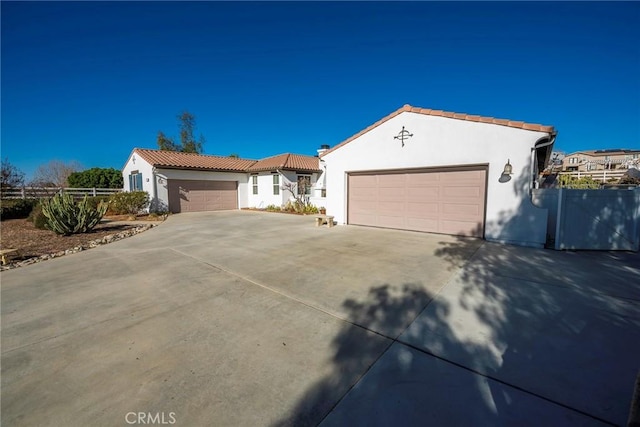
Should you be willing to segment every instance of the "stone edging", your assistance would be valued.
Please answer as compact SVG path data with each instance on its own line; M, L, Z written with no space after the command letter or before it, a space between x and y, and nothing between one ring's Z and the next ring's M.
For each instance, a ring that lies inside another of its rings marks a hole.
M69 249L50 254L47 254L21 261L10 262L6 265L0 267L0 271L3 271L28 265L79 252L99 246L111 243L138 234L158 225L156 224L144 224L131 229L125 230L119 233L107 235L101 238L89 242L88 245L82 245Z

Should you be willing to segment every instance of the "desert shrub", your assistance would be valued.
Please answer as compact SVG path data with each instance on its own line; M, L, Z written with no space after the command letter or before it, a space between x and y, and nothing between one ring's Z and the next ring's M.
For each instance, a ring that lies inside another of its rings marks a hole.
M286 212L295 213L297 208L296 209L297 202L287 201L282 210Z
M144 191L135 191L133 192L122 192L111 195L109 199L110 211L116 214L132 214L134 215L144 210L148 206L150 201L148 193Z
M49 199L41 199L42 212L47 219L46 227L58 234L66 235L87 232L93 229L97 225L104 215L108 206L106 203L99 204L97 209L90 206L86 195L81 202L76 202L72 196L68 194L59 194Z
M316 214L319 212L317 207L311 204L305 204L301 202L296 200L297 201L288 201L281 210L292 213L305 214Z
M87 201L90 207L97 209L100 204L103 203L109 203L110 200L110 196L87 196Z
M46 225L48 220L42 211L42 205L39 203L35 205L27 219L34 224L35 227L39 229L47 229Z
M32 199L6 199L1 201L0 208L0 216L1 220L12 219L27 218L31 212L33 208L38 202L38 200Z
M304 209L304 213L309 214L317 214L319 211L319 209L315 206L311 204L307 205L306 205Z
M267 212L268 211L273 212L280 212L281 210L281 208L280 207L275 205L276 204L271 204L266 207Z

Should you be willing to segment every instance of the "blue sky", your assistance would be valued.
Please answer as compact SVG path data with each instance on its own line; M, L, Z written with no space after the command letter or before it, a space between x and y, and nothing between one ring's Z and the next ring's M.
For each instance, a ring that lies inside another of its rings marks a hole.
M30 177L36 167L51 160L78 161L85 167L122 167L133 147L156 148L157 131L178 136L176 115L187 109L197 117L198 132L206 136L205 153L258 159L283 152L314 154L321 144L335 145L407 103L415 106L552 125L559 131L555 149L567 151L606 148L640 148L640 7L640 3L557 2L417 2L395 3L367 2L191 2L1 2L1 154Z

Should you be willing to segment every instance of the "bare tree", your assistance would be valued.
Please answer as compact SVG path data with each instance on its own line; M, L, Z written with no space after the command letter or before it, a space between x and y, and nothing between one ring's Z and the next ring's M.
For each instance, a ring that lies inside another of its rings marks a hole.
M305 208L309 204L309 199L307 196L307 189L310 188L310 183L306 180L300 180L297 182L292 182L288 181L283 184L282 187L283 190L289 191L294 198L296 202L301 208Z
M1 163L1 178L0 187L4 189L4 188L8 188L19 187L23 185L24 181L24 173L17 168L9 162L8 158L4 158Z
M80 171L82 167L78 162L74 161L67 163L57 160L51 160L48 163L41 165L36 169L31 185L45 187L49 186L58 187L66 187L68 184L68 178L72 173Z

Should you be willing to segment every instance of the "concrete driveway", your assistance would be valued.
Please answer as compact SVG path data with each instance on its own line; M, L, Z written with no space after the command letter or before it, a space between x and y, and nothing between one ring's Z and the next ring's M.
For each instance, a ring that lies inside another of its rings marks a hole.
M625 424L640 358L640 261L637 255L624 253L565 253L495 245L472 239L360 227L314 228L313 218L242 211L175 215L160 226L140 235L102 247L2 273L2 425L119 425L142 424L207 425L459 425L600 425Z

